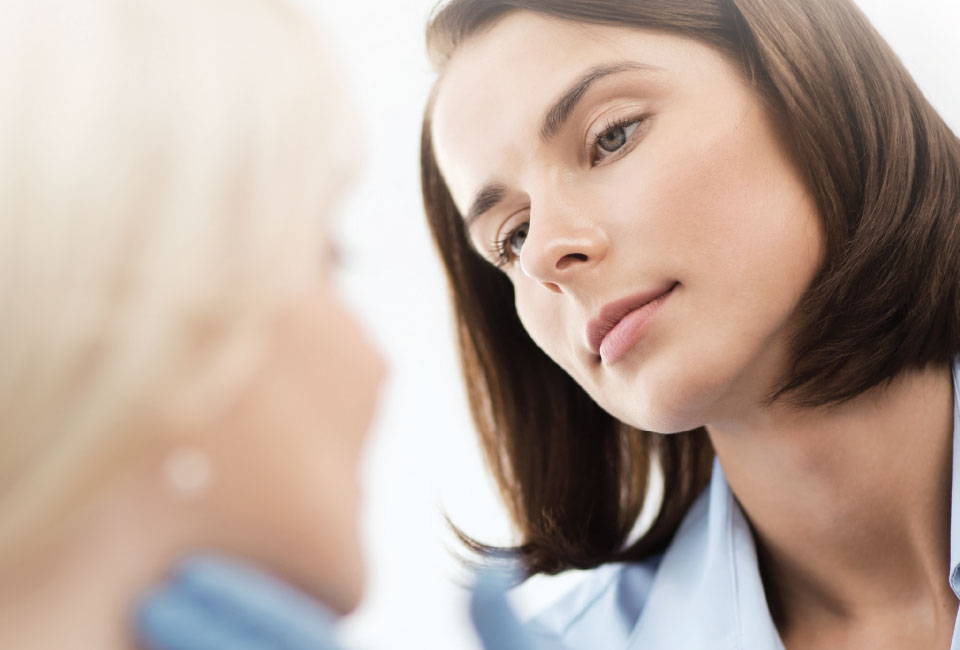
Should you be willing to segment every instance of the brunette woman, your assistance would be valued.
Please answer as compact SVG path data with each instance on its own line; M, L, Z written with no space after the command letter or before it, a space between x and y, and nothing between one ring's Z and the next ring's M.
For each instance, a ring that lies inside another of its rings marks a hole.
M531 574L592 568L586 584L535 621L534 630L571 648L652 649L960 648L956 633L960 563L960 491L952 480L960 425L956 356L960 350L960 143L925 99L891 50L850 0L453 0L434 15L427 36L439 76L423 122L422 169L426 212L452 286L465 379L485 452L523 539L514 551ZM634 529L645 499L663 489L650 527Z

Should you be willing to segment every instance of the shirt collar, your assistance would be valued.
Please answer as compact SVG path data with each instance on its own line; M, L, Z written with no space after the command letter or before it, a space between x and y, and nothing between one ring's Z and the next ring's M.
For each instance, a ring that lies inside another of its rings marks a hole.
M726 481L719 463L715 462L710 487L692 506L664 556L639 618L627 645L627 650L654 648L661 650L688 650L692 648L712 648L716 650L784 650L769 613L757 563L756 552L750 528Z

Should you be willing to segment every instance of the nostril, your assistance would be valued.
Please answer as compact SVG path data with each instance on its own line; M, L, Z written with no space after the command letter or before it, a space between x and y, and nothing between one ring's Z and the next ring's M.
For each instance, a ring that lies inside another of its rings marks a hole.
M578 253L572 253L564 256L557 262L556 267L557 270L563 270L572 264L579 262L586 262L588 258L587 254Z

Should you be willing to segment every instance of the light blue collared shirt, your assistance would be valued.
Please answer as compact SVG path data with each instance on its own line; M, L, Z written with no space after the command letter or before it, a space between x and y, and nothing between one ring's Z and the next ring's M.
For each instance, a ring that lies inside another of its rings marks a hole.
M605 565L593 570L585 582L529 623L528 630L546 644L576 650L785 650L766 603L752 533L718 463L715 462L711 483L691 508L666 552L641 563ZM960 399L960 358L953 365L954 403L953 468L950 543L951 550L949 583L960 598ZM951 650L960 650L960 627L955 626Z

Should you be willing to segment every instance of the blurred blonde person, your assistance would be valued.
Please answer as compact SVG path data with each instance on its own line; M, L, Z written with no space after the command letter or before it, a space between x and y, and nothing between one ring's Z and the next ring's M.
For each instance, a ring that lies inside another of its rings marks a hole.
M332 67L315 24L286 3L272 0L0 0L0 487L0 648L134 648L129 622L132 604L182 556L202 550L241 558L303 589L339 613L353 609L361 595L363 573L356 530L358 457L383 369L332 291L328 215L354 152Z

